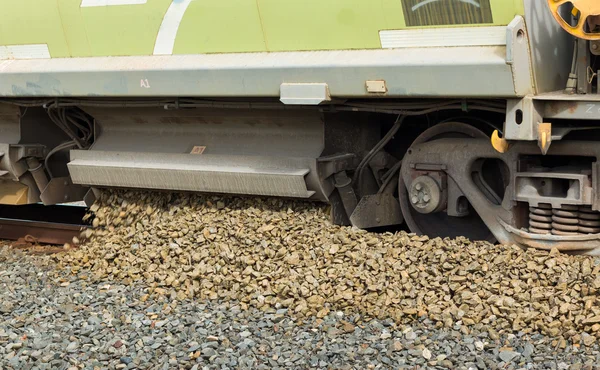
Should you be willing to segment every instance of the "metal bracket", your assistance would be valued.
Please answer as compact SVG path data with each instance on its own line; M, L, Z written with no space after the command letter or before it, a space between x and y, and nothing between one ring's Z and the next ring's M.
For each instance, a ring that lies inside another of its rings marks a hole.
M399 225L404 222L398 199L391 194L382 193L380 194L370 195L364 196L356 207L350 218L352 225L361 229L366 229L378 227Z
M513 77L514 89L517 96L525 96L534 92L533 83L532 66L529 49L529 41L524 18L521 16L516 16L507 27L506 53L506 62L511 68Z
M349 154L340 154L322 157L318 157L317 161L319 165L319 175L321 179L326 179L335 174L342 171L346 171L355 169L358 166L359 162L355 154L347 153Z
M83 200L87 207L91 207L96 201L100 196L100 194L99 190L95 188L90 188L92 189L88 189L88 190L83 199Z
M546 155L551 144L552 140L552 123L540 123L537 125L538 137L538 146L541 150L543 155Z
M507 101L507 109L506 120L504 128L504 137L506 140L529 141L536 141L539 139L537 125L543 122L543 118L544 104L536 101L531 97L526 97L520 100L511 99Z
M587 174L551 172L520 172L515 174L514 179L515 188L514 201L527 202L531 206L537 207L541 203L551 204L553 208L559 208L564 205L585 205L592 204L594 200L592 184Z
M577 58L577 92L580 94L590 94L592 91L592 84L590 83L587 75L588 73L587 69L590 64L590 49L586 40L578 39L577 44L578 51Z
M338 172L334 176L335 187L337 188L341 198L342 203L347 215L351 215L354 211L357 205L357 199L356 195L352 186L352 179L348 177L346 171Z
M69 177L58 177L50 180L50 181L39 197L45 205L52 205L64 203L82 201L88 192L89 188L79 185L74 185Z
M600 55L600 41L590 41L590 52L594 55Z
M32 157L36 158L41 159L45 158L47 154L46 146L37 144L14 144L9 146L12 149L16 149L16 155L13 159L14 161L18 161L24 158Z
M387 152L382 151L373 156L373 158L367 163L372 172L376 182L378 186L382 186L382 182L380 177L380 173L384 171L393 167L398 161L398 160ZM362 183L358 185L363 185Z
M448 185L447 198L448 196L446 213L450 216L455 217L465 217L470 214L468 206L468 202L467 198L458 185L452 178L448 178L447 185Z
M582 128L562 127L555 127L550 123L544 121L544 117L553 118L566 118L563 113L564 109L570 112L583 109L583 105L580 109L579 105L568 102L560 102L537 100L531 97L526 97L520 100L507 100L507 109L506 120L504 128L504 138L499 140L528 141L537 141L543 155L547 153L552 141L562 140L572 130ZM493 145L500 153L505 152L505 150L499 150L498 145ZM593 108L595 104L587 104ZM493 137L492 143L498 138ZM593 109L587 107L588 111Z
M287 105L318 105L324 102L331 101L331 96L329 90L328 84L324 83L284 83L280 85L280 101Z

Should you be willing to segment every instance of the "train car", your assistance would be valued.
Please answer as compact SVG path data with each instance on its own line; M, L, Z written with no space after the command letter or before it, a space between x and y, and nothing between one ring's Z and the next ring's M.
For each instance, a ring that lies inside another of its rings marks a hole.
M528 247L595 254L600 252L600 172L598 62L600 51L600 3L593 0L239 0L0 0L0 203L10 205L41 203L48 205L84 200L92 203L95 189L121 188L298 198L330 203L333 222L367 229L406 226L414 233L438 237L460 236Z

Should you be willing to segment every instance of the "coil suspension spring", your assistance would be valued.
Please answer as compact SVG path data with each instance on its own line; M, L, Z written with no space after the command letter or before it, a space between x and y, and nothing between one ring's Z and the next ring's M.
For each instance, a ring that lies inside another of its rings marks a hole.
M565 205L560 208L553 208L548 204L539 204L538 207L530 207L529 220L529 232L537 234L568 235L595 234L600 232L600 212L593 211L590 206Z

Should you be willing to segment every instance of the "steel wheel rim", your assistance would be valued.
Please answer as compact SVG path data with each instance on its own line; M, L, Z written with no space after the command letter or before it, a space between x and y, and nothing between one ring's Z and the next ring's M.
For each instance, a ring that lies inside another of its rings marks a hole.
M402 178L400 178L398 186L399 196L399 201L405 221L411 232L420 235L426 235L430 237L453 238L465 236L473 240L482 240L495 243L496 239L474 209L470 206L471 215L464 218L451 217L443 213L430 214L426 215L420 214L413 209L409 202L407 189ZM425 131L413 142L411 146L434 140L443 135L451 134L466 138L489 138L486 134L474 127L464 123L456 122L449 122L437 125ZM473 229L478 227L481 232L469 236L465 230ZM454 230L447 234L446 230ZM428 225L427 229L423 225ZM427 218L427 222L423 221Z

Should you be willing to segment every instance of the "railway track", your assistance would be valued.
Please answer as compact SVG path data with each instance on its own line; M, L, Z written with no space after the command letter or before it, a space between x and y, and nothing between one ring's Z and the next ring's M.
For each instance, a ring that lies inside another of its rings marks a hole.
M0 239L16 241L14 240L19 240L26 243L35 244L39 244L62 245L66 243L72 243L73 237L79 237L82 230L89 226L83 219L87 211L86 206L74 205L59 205L50 207L34 204L36 205L18 206L0 206Z

